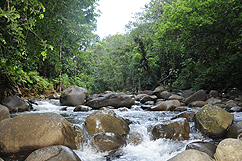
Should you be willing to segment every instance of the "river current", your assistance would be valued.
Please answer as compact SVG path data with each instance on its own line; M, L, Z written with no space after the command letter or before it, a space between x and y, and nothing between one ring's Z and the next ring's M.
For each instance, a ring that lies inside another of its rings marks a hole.
M187 144L191 142L198 141L212 141L212 140L204 136L198 131L194 127L194 123L190 123L190 139L185 141L178 141L167 139L162 139L152 140L151 137L150 129L154 126L164 121L169 120L180 112L170 111L145 111L140 108L135 104L131 109L124 111L119 110L121 109L114 109L115 113L120 116L131 121L130 128L130 133L139 133L142 138L142 142L140 144L136 145L129 143L124 147L120 149L122 155L118 157L110 160L117 161L156 161L158 160L163 161L167 160L171 158L177 154L185 150ZM61 111L62 108L67 106L60 106L59 100L42 100L39 105L33 105L33 111L18 113L18 115L25 113L40 113L51 112L60 114L66 118L71 124L78 126L82 126L85 120L93 111L87 112L73 112L74 107L68 107L66 111ZM84 144L75 151L82 161L106 161L108 153L106 152L97 152L92 146L88 144ZM241 118L235 116L235 121L242 120Z

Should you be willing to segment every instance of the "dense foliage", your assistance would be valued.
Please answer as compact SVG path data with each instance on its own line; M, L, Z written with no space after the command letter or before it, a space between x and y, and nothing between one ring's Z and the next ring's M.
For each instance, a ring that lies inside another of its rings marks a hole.
M127 33L107 36L101 40L92 32L96 29L96 18L99 12L96 10L97 0L68 0L64 1L46 0L39 1L35 0L24 0L8 1L1 1L0 20L0 48L1 54L0 61L1 77L21 87L30 88L38 88L39 92L44 91L44 89L53 87L57 90L75 84L88 89L89 93L100 93L107 90L116 91L132 91L148 89L153 89L159 85L169 88L185 89L193 87L198 88L224 90L235 87L242 89L242 63L242 8L242 0L152 0L144 6L143 11L134 15L134 20L126 25Z

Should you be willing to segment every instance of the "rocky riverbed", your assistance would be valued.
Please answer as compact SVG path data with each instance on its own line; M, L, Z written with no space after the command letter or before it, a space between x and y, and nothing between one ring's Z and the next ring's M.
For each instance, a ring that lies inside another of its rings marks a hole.
M140 91L139 93L133 94L106 92L102 94L90 95L86 89L76 86L72 86L65 90L61 96L54 94L48 98L43 100L34 98L27 101L16 96L12 96L2 101L2 105L0 105L0 155L3 160L46 160L50 159L55 160L115 160L119 161L134 160L228 160L242 160L241 146L242 120L241 114L242 108L242 92L238 90L233 90L227 93L220 93L214 90L210 91L190 89L181 91L175 90L171 92L165 90L161 87L157 87L154 91Z

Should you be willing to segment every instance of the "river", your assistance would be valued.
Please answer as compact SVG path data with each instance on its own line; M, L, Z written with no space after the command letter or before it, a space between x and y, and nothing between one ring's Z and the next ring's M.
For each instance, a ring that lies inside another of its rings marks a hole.
M194 123L190 123L190 139L185 141L176 141L168 139L162 139L152 140L151 137L150 130L153 126L162 122L170 119L178 114L180 112L172 111L144 111L135 104L132 108L127 111L122 111L118 109L114 109L116 114L133 122L133 124L130 124L130 133L134 132L138 132L142 137L142 141L140 144L136 145L129 143L121 149L121 156L117 158L111 159L114 161L155 161L159 160L164 161L169 159L179 153L185 150L187 144L191 142L198 141L212 141L212 140L204 136L194 128ZM25 113L37 113L52 112L60 114L66 118L71 124L78 126L82 126L87 116L94 111L86 112L73 112L74 107L68 107L66 112L60 110L65 106L60 106L59 100L44 100L40 102L40 105L33 105L33 111L18 113L18 115ZM94 149L89 144L85 144L75 150L76 154L80 157L82 161L105 161L108 154L107 152L103 153L102 152L98 152ZM242 120L240 115L235 114L235 121L239 121ZM190 107L184 107L189 108Z

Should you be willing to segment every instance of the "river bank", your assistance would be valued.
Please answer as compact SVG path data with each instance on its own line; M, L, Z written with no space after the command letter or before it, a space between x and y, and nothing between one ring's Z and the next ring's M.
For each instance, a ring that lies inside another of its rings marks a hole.
M223 106L224 109L233 115L233 124L239 123L242 119L239 111L240 103L239 99L240 95L235 96L231 94L223 97L211 97L215 92L205 93L208 97L203 101L199 100L188 103L191 95L185 99L181 99L182 96L178 93L174 94L167 91L163 91L159 93L160 97L159 99L154 97L154 91L143 91L138 94L132 95L128 95L134 100L134 104L129 107L122 107L106 106L116 113L116 115L125 119L125 120L129 120L129 126L130 130L126 137L126 144L111 153L108 151L100 151L94 145L93 147L92 139L94 135L86 134L84 129L86 120L90 115L96 111L96 104L91 110L79 111L74 109L78 106L62 105L61 104L59 99L46 99L38 100L33 104L33 109L29 111L25 111L11 114L12 118L26 114L45 113L56 113L66 119L74 129L78 129L81 139L77 148L74 152L76 153L81 160L126 160L168 160L180 153L186 150L189 145L194 145L194 142L211 143L217 147L218 143L226 137L224 136L217 139L211 138L210 133L203 131L195 126L194 114L190 117L185 116L184 113L188 113L192 111L198 111L203 108L202 104L207 104ZM189 139L183 139L163 137L168 134L163 133L160 138L154 139L152 132L155 126L166 122L166 124L180 117L186 117L186 120L192 119L189 122ZM115 95L109 93L108 91L107 94L101 95L95 98L94 96L87 96L93 100L99 101L102 96L112 102L110 98L115 98ZM181 106L168 104L164 104L172 100L180 100ZM162 103L162 111L157 111L151 109L160 108ZM199 91L193 91L193 94L197 93ZM235 106L230 103L236 103L236 106ZM202 98L200 94L198 98ZM184 95L187 92L183 92ZM149 93L153 93L150 96ZM83 104L82 107L86 107ZM237 109L237 111L231 111ZM88 100L85 104L87 105ZM106 97L110 95L111 97ZM174 108L173 106L178 106Z

